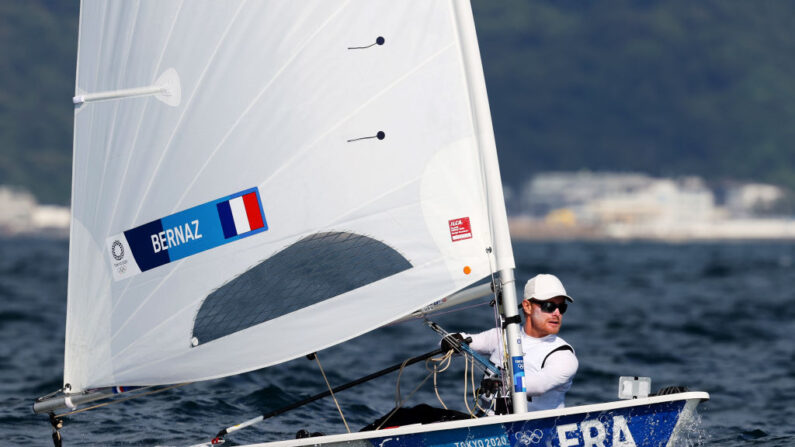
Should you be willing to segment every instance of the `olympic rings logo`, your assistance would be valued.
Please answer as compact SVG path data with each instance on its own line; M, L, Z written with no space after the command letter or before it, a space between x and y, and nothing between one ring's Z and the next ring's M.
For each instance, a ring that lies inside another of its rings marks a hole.
M517 433L514 435L518 442L523 445L538 444L542 440L543 436L543 432L539 429L535 429L529 433L523 432Z

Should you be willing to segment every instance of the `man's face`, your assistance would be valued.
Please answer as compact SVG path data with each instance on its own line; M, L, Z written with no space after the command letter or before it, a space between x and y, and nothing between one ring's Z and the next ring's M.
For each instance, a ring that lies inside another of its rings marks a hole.
M550 313L544 312L541 308L541 302L536 302L528 300L524 300L522 304L526 317L525 332L532 337L540 338L552 334L558 334L562 323L562 316L559 309L556 309ZM566 300L564 297L556 297L546 301L560 305Z

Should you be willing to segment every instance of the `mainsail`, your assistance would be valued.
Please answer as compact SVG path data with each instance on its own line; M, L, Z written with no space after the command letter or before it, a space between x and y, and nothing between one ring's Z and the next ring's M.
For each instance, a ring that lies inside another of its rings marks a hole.
M470 5L458 0L242 1L124 1L82 0L76 90L72 214L64 381L72 392L103 386L164 384L216 378L272 365L328 347L393 321L496 272L513 266L484 82Z

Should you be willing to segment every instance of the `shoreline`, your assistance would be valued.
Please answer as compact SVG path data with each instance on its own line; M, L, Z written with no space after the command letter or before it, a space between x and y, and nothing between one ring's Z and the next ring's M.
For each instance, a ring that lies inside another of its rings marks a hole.
M616 223L600 225L583 225L554 223L528 217L509 217L509 228L512 239L518 241L606 241L623 242L646 241L675 243L686 242L740 242L795 241L795 219L728 219L703 222L638 224Z

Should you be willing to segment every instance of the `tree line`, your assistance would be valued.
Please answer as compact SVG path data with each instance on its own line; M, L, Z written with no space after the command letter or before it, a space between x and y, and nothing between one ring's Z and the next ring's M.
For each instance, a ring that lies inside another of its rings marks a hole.
M790 30L795 14L795 3L766 0L748 2L740 0L662 1L615 0L608 2L561 0L473 0L473 4L504 181L516 187L536 172L554 170L581 170L638 171L660 176L697 175L715 181L727 179L764 181L795 188L795 151L791 147L795 131L795 57L795 41ZM27 187L44 203L69 203L74 83L79 1L29 0L0 3L0 183Z

